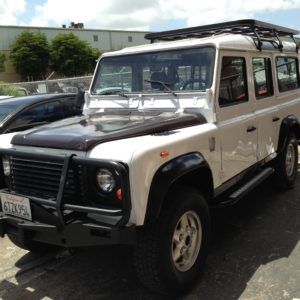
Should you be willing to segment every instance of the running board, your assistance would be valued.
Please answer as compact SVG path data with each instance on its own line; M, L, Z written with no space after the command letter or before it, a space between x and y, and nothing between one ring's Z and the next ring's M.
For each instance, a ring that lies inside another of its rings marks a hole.
M242 198L248 193L251 191L257 186L275 172L274 168L269 167L264 169L258 174L250 180L245 184L231 194L229 196L226 200L218 204L222 206L232 205L239 201Z

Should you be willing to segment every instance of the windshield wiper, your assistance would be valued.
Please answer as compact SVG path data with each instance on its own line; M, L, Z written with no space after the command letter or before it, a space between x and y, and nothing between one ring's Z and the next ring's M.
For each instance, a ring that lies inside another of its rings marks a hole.
M101 95L118 95L120 96L128 99L129 97L129 96L122 92L112 91L108 91L98 94Z
M152 83L156 83L161 85L173 95L176 97L177 97L177 94L168 86L166 82L161 81L157 80L143 80L146 82Z

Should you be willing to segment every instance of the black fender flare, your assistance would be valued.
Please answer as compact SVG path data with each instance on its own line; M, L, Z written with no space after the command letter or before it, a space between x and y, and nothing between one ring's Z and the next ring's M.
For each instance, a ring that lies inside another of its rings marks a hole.
M298 140L300 139L300 125L299 121L295 115L290 115L283 119L280 127L278 145L277 152L280 153L282 152L285 146L287 135L288 137L289 132L293 131L295 134Z
M191 172L199 170L201 168L205 168L210 170L208 165L205 159L200 153L196 152L192 152L175 158L169 161L160 167L155 174L152 181L149 193L145 218L145 224L156 220L160 213L161 208L164 202L165 198L173 183L185 175Z

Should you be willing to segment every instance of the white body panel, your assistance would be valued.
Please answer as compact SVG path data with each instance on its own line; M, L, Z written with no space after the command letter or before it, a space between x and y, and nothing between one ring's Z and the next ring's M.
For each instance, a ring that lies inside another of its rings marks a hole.
M252 165L257 161L256 153L257 147L257 131L247 132L248 128L257 126L257 122L249 103L245 103L238 107L236 106L224 108L220 111L219 116L218 128L220 132L221 141L222 165L223 181L226 181L238 174Z
M120 140L98 145L87 155L91 158L100 158L122 161L128 164L129 168L132 208L131 221L139 225L143 224L147 203L150 188L153 177L158 169L167 162L179 156L192 152L198 152L207 158L212 172L215 179L214 184L216 188L220 183L219 172L221 161L220 144L216 142L215 151L211 152L209 148L209 138L213 137L217 140L219 140L215 124L204 124L206 125L195 126L175 131L175 133L165 136L150 135ZM160 154L163 151L169 151L169 157L161 157Z

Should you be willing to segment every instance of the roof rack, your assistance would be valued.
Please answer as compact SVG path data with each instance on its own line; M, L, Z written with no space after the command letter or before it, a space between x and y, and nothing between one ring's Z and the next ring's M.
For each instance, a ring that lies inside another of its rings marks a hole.
M159 41L170 41L188 38L201 38L224 33L241 34L249 36L253 38L257 48L261 50L263 40L273 39L277 45L277 48L281 51L283 47L280 37L287 37L292 39L296 45L296 50L298 53L298 46L294 37L295 35L300 33L296 30L292 29L268 23L252 19L244 19L235 21L219 23L201 26L187 28L146 34L144 37L152 42Z

